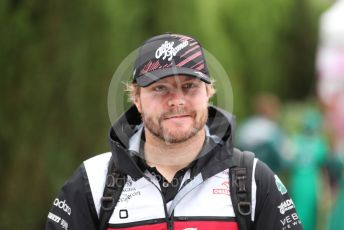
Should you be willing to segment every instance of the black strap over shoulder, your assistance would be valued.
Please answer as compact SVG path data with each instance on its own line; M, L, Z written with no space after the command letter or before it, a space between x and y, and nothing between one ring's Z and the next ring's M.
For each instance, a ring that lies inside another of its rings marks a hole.
M252 206L251 202L252 172L253 167L254 153L246 151L241 151L237 149L234 149L233 154L233 160L237 162L238 166L230 169L230 174L229 172L230 180L230 192L233 206L239 226L239 230L249 230L252 224L251 219Z
M105 230L107 227L109 221L117 203L119 199L127 179L126 175L121 173L117 172L112 157L111 157L108 168L108 170L104 189L103 196L101 199L101 205L99 217L100 222L99 229L100 230Z

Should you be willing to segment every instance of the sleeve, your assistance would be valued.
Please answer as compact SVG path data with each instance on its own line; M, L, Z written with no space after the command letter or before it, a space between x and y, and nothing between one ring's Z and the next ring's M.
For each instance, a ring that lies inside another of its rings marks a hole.
M92 195L84 165L81 165L74 173L68 181L66 182L53 202L52 207L47 217L47 221L45 226L45 230L94 230L98 229L99 222L98 217L92 197Z
M255 173L255 178L257 187L256 194L256 201L257 199L254 225L253 229L258 230L303 230L302 225L295 208L294 204L288 193L287 189L277 175L273 173L271 169L266 166L262 161L258 161L256 166Z

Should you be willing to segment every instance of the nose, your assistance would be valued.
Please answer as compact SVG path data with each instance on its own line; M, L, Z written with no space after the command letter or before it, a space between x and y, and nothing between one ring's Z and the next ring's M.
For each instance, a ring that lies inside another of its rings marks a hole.
M172 91L170 97L168 100L168 106L174 107L175 106L180 106L185 105L185 100L184 95L182 91L183 90L175 90L172 94Z

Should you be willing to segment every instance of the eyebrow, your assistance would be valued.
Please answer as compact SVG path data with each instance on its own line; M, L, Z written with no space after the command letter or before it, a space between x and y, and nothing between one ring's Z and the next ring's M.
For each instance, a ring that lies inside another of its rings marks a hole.
M203 82L200 79L192 77L185 79L179 79L178 83L182 85L184 84L191 83L191 82L194 83L198 83ZM151 87L155 88L154 87L162 85L162 86L171 85L175 84L175 82L164 82L158 81L153 84L149 86L149 88Z
M189 79L180 80L179 82L183 84L183 83L192 82L196 82L201 81L199 79L195 78L187 78Z

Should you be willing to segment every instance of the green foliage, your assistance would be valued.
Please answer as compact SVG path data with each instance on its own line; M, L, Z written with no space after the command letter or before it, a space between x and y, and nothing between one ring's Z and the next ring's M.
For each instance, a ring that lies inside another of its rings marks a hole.
M107 92L113 72L125 57L147 38L157 34L169 31L195 36L222 64L229 75L234 91L234 112L240 116L248 114L251 97L258 91L271 91L286 99L302 99L313 93L314 83L314 58L317 36L317 18L325 6L317 1L264 0L260 1L234 0L145 1L133 0L74 1L4 0L0 2L0 65L1 71L0 150L0 196L1 202L0 229L41 229L52 201L59 188L81 161L98 153L108 151L107 135L110 124L107 112Z

